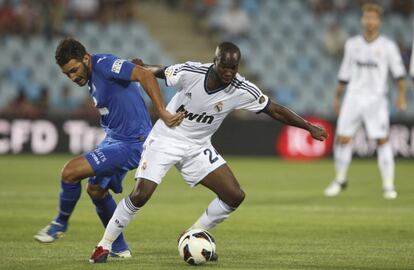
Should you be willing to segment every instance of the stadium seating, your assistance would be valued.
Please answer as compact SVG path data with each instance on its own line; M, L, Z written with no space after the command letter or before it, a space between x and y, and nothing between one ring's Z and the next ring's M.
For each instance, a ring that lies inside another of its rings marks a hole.
M36 100L39 94L39 89L46 85L50 90L51 99L58 98L59 93L64 84L72 88L72 93L77 99L82 100L88 95L88 91L82 91L74 84L70 83L66 77L60 74L59 68L55 63L54 54L58 39L53 39L51 42L41 37L32 37L26 40L21 37L9 36L0 45L0 49L2 53L0 60L0 72L1 76L0 85L0 108L6 105L13 97L17 95L17 88L21 85L26 88L27 95L33 100ZM85 23L80 26L68 25L65 27L72 30L74 35L78 39L84 44L88 51L95 53L114 53L121 57L128 59L138 57L149 63L164 63L169 64L174 62L163 52L157 42L152 38L141 24L127 24L113 23L106 26L102 26L97 23ZM26 76L17 68L24 67L27 71L28 75ZM165 88L163 84L160 84L162 88Z
M282 1L264 0L257 2L257 8L251 16L251 24L248 36L239 42L248 73L257 79L256 83L275 99L301 113L310 113L328 117L332 117L331 105L340 59L328 56L323 50L323 38L330 22L336 19L350 36L360 32L360 14L355 9L339 15L334 12L328 12L318 15L313 14L307 1ZM17 93L16 88L21 84L29 89L29 97L36 99L38 89L47 84L51 92L52 99L56 97L63 85L70 85L72 92L78 99L82 99L87 95L87 91L79 91L74 84L68 83L67 78L61 75L54 61L54 52L57 40L48 41L40 37L33 37L27 40L17 36L8 36L0 44L2 55L0 62L0 108ZM149 63L173 63L173 57L165 54L156 40L150 36L143 24L137 23L111 23L104 25L90 22L79 25L67 22L64 29L82 41L89 51L103 53L108 52L115 53L124 58L140 57ZM400 42L407 47L411 47L411 19L392 13L386 13L383 24L383 33ZM217 21L224 9L229 8L228 1L218 1L216 11L211 13L210 21ZM407 117L414 116L414 106L409 106ZM9 68L17 66L24 67L11 72ZM395 94L395 86L391 84L391 95ZM409 95L409 102L413 103L413 95ZM166 91L167 96L171 97L171 91Z
M334 12L318 15L313 14L308 5L307 1L274 1L268 0L259 2L258 14L251 17L251 27L249 37L243 40L240 46L244 53L243 57L249 71L258 77L263 88L268 90L274 98L302 113L312 113L325 116L332 117L331 102L336 82L337 71L339 67L339 61L328 56L323 50L323 35L327 30L329 23L334 19L339 19L340 24L350 36L360 33L360 13L352 10L337 17ZM410 28L412 20L393 13L386 13L383 24L383 33L394 40L401 39L405 46L411 47L411 33ZM406 116L414 116L414 106L410 106ZM392 96L395 92L394 84L390 84Z

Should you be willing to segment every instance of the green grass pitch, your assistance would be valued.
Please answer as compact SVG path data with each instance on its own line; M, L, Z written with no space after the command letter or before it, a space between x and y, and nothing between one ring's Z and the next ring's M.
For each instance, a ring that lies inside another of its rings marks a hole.
M333 165L331 160L292 163L271 158L248 158L226 157L247 195L245 202L229 219L211 231L216 239L219 262L198 267L205 269L414 269L414 170L413 161L396 160L398 199L388 202L382 198L380 179L375 160L354 160L349 172L350 188L337 198L324 198L323 190L333 177ZM126 236L134 257L128 260L110 260L104 265L90 265L87 260L94 246L103 234L103 228L84 189L80 200L71 219L69 230L62 239L52 244L40 244L34 241L33 235L50 221L56 214L60 169L70 156L0 156L0 269L135 269L193 269L178 257L176 243L178 235L194 222L214 197L212 193L203 187L189 188L173 168L152 198L126 230ZM116 197L117 201L130 192L133 185L133 172L124 181L124 194Z

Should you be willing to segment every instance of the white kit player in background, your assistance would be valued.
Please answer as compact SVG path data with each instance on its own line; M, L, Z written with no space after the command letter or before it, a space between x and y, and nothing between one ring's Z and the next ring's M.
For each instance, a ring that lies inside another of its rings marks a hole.
M362 8L362 34L348 39L345 45L345 52L338 76L339 80L333 102L334 111L339 114L336 135L336 143L334 147L334 156L336 172L336 178L325 190L325 195L331 197L338 195L347 185L347 171L352 158L352 147L351 140L362 123L364 124L368 137L377 141L377 155L379 168L382 179L383 195L385 199L395 199L397 195L394 184L394 158L392 148L389 139L389 119L387 79L389 69L396 81L398 89L396 104L398 110L403 112L406 108L406 84L405 79L406 73L399 50L395 42L380 34L380 28L382 13L382 8L376 4L365 4ZM345 87L346 91L341 107L340 100Z
M214 192L217 196L208 206L206 210L190 228L209 230L226 219L244 200L245 195L238 182L223 158L211 144L211 137L219 127L227 115L234 110L245 109L258 113L262 112L281 122L307 130L314 139L323 141L327 136L324 130L308 122L287 108L271 101L253 84L246 80L237 73L241 55L239 48L232 43L224 42L217 47L213 64L204 64L189 62L168 67L145 65L137 59L134 63L142 65L153 72L156 77L165 79L167 85L176 87L177 92L167 106L168 112L183 112L185 117L182 123L174 128L167 127L163 122L158 120L154 126L144 145L144 149L136 175L137 182L131 194L120 202L112 218L106 228L105 234L95 249L89 260L93 263L105 262L113 241L124 229L139 210L149 199L169 169L174 165L180 172L184 179L192 188L199 183ZM217 260L217 254L213 255L211 260ZM252 143L261 136L258 133L257 138L252 138Z

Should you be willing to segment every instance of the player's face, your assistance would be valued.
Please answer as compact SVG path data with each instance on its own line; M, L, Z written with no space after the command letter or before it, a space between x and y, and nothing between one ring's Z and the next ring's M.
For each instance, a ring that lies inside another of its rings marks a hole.
M227 54L224 56L220 57L215 60L215 70L219 78L223 84L230 84L230 83L236 75L238 71L239 61L239 56L236 52L232 54Z
M67 63L61 67L62 72L71 80L80 86L84 86L88 81L90 73L88 66L89 59L86 55L82 62L76 59L72 59Z
M362 16L361 21L363 29L366 32L378 32L381 24L381 19L377 12L371 11L365 11Z

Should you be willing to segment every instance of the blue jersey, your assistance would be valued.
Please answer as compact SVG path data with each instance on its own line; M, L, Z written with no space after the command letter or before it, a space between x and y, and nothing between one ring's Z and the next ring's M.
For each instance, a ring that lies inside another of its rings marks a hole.
M141 87L139 83L130 80L132 71L135 65L128 61L119 58L110 54L94 54L91 59L92 65L92 71L91 76L88 82L90 93L96 107L101 115L101 125L105 130L108 137L118 140L129 141L137 140L141 141L146 138L152 126L150 118L143 99L140 93Z

